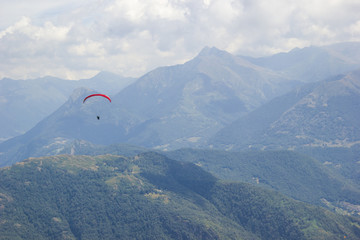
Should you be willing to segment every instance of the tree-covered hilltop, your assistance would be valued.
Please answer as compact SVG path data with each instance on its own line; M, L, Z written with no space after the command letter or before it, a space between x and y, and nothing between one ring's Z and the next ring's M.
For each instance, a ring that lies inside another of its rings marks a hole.
M344 239L360 239L360 223L358 219L334 214L324 209L292 200L278 193L255 187L245 183L223 182L194 164L175 161L157 153L148 152L132 157L126 157L114 155L88 156L80 156L62 155L30 159L0 170L0 239Z

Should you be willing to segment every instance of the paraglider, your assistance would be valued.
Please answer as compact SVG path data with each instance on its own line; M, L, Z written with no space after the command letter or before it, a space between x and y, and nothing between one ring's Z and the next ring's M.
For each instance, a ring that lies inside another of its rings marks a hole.
M92 94L84 98L83 103L85 103L85 101L89 98L97 96L103 97L108 99L110 103L111 101L110 97L104 94Z
M108 96L104 94L93 94L86 96L83 100L83 105L89 98L96 97L101 97L107 99L111 104L111 98ZM100 120L100 115L97 115L97 120Z

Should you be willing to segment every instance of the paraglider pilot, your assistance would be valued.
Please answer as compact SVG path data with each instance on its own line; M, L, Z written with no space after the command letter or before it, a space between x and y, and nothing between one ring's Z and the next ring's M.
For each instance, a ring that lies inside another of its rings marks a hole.
M110 103L111 101L111 100L109 96L102 94L92 94L84 98L83 103L84 104L87 99L93 97L98 96L103 97L109 100ZM100 116L98 115L97 114L97 119L100 120Z

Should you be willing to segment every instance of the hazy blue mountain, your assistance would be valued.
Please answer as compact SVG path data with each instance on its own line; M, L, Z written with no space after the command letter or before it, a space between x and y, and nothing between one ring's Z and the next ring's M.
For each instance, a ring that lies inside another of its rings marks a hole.
M95 143L110 144L114 142L121 142L123 136L125 131L121 126L117 126L115 122L110 120L103 115L100 122L95 116L99 115L99 110L108 112L111 105L108 101L104 102L102 99L96 98L97 101L90 101L83 105L83 99L88 95L96 92L92 90L84 88L80 88L75 90L69 99L58 109L24 134L10 139L0 144L0 161L2 166L10 164L29 157L38 156L42 156L44 151L50 154L55 154L59 151L68 143L77 139L83 139Z
M256 58L246 58L251 62L260 66L268 68L282 73L289 78L304 82L312 82L321 81L332 76L346 73L358 69L360 64L360 42L348 42L346 43L340 43L332 45L320 47L307 47L302 49L296 48L287 53L281 53L266 57Z
M0 127L0 138L5 139L21 134L33 127L36 123L44 118L63 104L73 90L74 85L72 81L65 81L57 78L47 77L46 78L31 80L20 80L4 79L0 80L0 125L4 127Z
M184 64L180 65L155 69L137 80L114 96L111 105L106 105L101 109L103 114L101 121L93 121L94 115L98 115L94 109L82 104L82 99L85 95L76 93L71 99L50 116L41 122L25 136L16 139L27 139L26 142L37 142L32 138L41 139L47 138L46 142L51 142L60 137L68 139L82 139L96 143L105 144L124 142L132 144L163 149L172 149L184 146L201 146L207 138L240 116L259 106L269 99L291 89L296 83L276 73L254 65L240 58L215 48L204 48L202 52L192 60ZM90 86L97 87L92 83L96 80L88 80ZM76 83L84 85L81 80Z
M159 68L143 76L139 82L125 91L118 92L135 79L121 77L112 73L102 72L92 78L78 81L69 81L51 77L22 81L7 79L0 80L0 124L7 127L0 129L0 141L22 134L28 130L63 104L75 88L86 87L113 95L120 93L117 97L120 101L125 103L122 110L128 113L129 121L132 125L126 127L131 133L133 142L141 142L141 139L158 138L157 144L164 146L170 142L171 146L182 145L202 144L205 138L243 114L256 108L267 101L288 91L300 82L315 82L336 75L345 73L360 67L360 43L343 43L321 47L309 47L267 57L259 58L239 57L214 48L204 48L199 55L187 63L175 66ZM173 125L189 125L188 129L183 130L193 134L180 135L172 130ZM160 133L160 128L166 129L168 134ZM202 122L194 127L192 122Z
M360 143L360 99L360 71L355 71L348 74L332 78L325 81L305 86L273 100L234 122L217 133L210 143L217 147L223 148L240 149L246 149L250 147L260 148L291 149L305 147L350 147Z
M273 71L265 69L250 63L242 58L236 57L224 51L213 48L204 48L195 58L184 64L175 66L158 68L138 79L138 81L126 88L114 97L114 102L120 107L119 111L128 116L127 125L128 139L131 143L164 149L171 149L184 146L201 146L207 138L221 128L249 111L254 109L270 99L290 90L296 83Z
M0 239L280 239L360 239L359 219L336 214L321 208L295 201L275 192L262 189L248 184L235 182L224 182L193 164L175 161L155 153L149 152L132 157L112 155L102 155L94 157L62 155L32 159L17 164L11 167L0 169Z
M0 80L0 125L5 127L0 127L0 141L22 134L31 128L37 123L49 115L62 105L69 97L75 88L82 87L86 87L110 94L115 94L135 80L132 78L126 78L106 72L102 72L90 79L85 79L77 81L73 81L50 77L46 77L37 79L21 80L4 79Z
M291 148L302 146L350 146L357 143L359 134L358 115L358 73L355 72L344 77L333 77L323 82L310 83L276 99L299 84L282 71L278 71L256 65L241 57L237 57L215 48L204 48L195 58L183 64L155 69L112 96L112 103L103 105L99 103L82 105L82 100L86 95L95 91L84 89L72 95L68 101L24 135L0 145L0 162L5 163L20 161L22 156L28 157L49 144L54 148L59 142L80 139L98 144L128 143L149 148L168 150L186 147L194 148L212 145L217 148L228 149L241 149L250 147ZM91 87L98 87L96 78L103 79L99 76L87 81ZM345 57L346 50L339 51L338 56ZM95 117L101 113L101 121L97 121ZM111 82L112 77L107 74L108 78ZM310 61L304 57L304 62ZM81 86L83 81L77 81ZM320 51L317 47L312 50ZM216 134L212 140L208 140Z

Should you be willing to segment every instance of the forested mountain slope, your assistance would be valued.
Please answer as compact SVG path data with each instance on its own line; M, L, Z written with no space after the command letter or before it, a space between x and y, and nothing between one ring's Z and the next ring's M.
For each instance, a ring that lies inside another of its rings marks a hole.
M335 239L343 238L356 239L360 237L359 221L354 218L337 215L326 210L289 199L275 192L264 190L244 183L226 183L222 182L193 164L177 162L155 153L146 153L130 158L112 155L94 156L75 156L63 155L31 159L0 170L0 239L111 239L122 238L151 239Z

